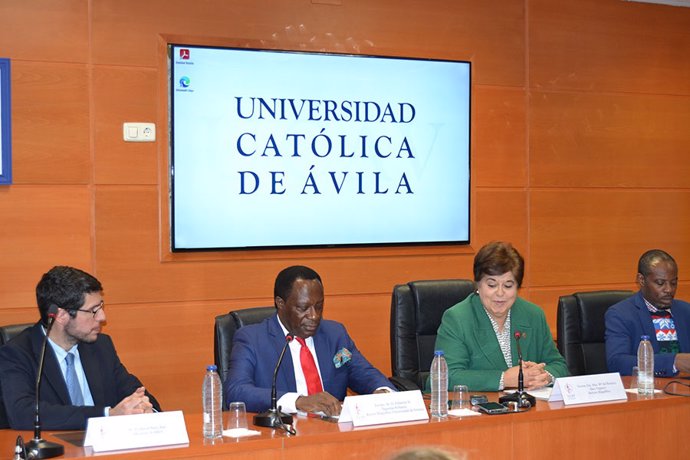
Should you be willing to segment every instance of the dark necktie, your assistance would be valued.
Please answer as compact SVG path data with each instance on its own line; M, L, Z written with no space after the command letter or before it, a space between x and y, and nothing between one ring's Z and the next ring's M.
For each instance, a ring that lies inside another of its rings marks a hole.
M322 385L313 355L306 344L305 339L296 336L296 340L301 344L300 355L300 359L303 372L306 380L308 391L308 395L319 393L323 391Z

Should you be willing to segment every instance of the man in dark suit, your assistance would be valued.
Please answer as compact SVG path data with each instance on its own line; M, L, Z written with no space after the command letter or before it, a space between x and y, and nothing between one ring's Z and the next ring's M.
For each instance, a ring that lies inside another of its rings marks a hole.
M328 415L338 415L348 387L360 394L394 390L389 380L368 362L358 350L342 324L322 319L324 304L324 290L320 276L312 269L302 266L292 266L281 271L276 278L274 292L277 314L258 324L243 327L235 333L229 367L224 385L226 406L230 401L244 401L249 412L260 412L270 408L272 379L275 365L286 342L286 335L290 334L296 338L291 343L277 374L277 389L278 405L286 412L322 412Z
M607 364L610 372L618 372L622 375L630 375L633 367L637 365L637 351L642 334L649 336L654 350L655 375L662 377L669 377L681 372L690 372L690 303L674 299L678 281L678 269L675 260L665 251L655 249L646 252L639 258L636 279L640 289L637 294L620 302L608 309L605 315Z
M161 409L154 397L146 392L140 381L126 369L119 359L110 337L101 333L101 324L106 321L101 283L91 275L72 267L58 266L45 273L36 288L37 302L41 317L40 321L0 348L0 380L7 419L12 429L32 429L35 409L35 383L39 359L51 307L57 307L46 350L40 393L40 414L43 428L53 430L85 429L88 418L106 416L146 413Z

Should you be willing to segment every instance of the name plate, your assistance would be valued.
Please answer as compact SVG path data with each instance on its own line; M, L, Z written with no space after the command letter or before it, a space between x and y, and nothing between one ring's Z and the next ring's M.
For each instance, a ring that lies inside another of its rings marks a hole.
M156 413L89 418L87 425L84 446L91 446L94 452L144 448L184 444L188 444L189 440L182 411L172 411Z
M627 400L627 396L619 373L607 373L599 374L557 378L548 401L563 401L565 405L600 402L618 400Z
M417 390L412 391L379 393L367 395L347 396L344 401L338 423L351 422L355 427L362 426L420 420L428 420L429 418L421 391Z

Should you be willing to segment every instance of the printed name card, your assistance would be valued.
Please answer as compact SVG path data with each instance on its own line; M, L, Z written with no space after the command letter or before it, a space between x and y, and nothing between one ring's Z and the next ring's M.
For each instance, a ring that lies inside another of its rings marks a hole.
M367 395L349 396L345 398L339 419L339 423L350 422L356 427L361 426L421 420L428 420L428 415L421 391L417 390L412 391L380 393Z
M156 413L92 418L88 420L84 446L91 446L94 452L104 452L109 451L186 444L190 443L182 411L172 411Z
M607 373L601 374L557 378L548 401L563 401L565 405L600 402L618 400L627 400L627 396L619 373Z

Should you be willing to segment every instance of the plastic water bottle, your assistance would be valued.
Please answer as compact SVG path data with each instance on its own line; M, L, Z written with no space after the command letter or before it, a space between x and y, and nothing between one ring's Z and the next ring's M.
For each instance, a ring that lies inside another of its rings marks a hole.
M203 436L210 439L222 437L222 384L215 365L208 365L206 373L204 377L202 393L203 403Z
M638 394L647 395L652 395L654 392L654 351L648 335L642 335L637 354L638 368Z
M430 379L431 383L431 405L430 407L431 415L437 417L446 417L448 414L448 367L442 350L436 350L434 358L431 365Z

